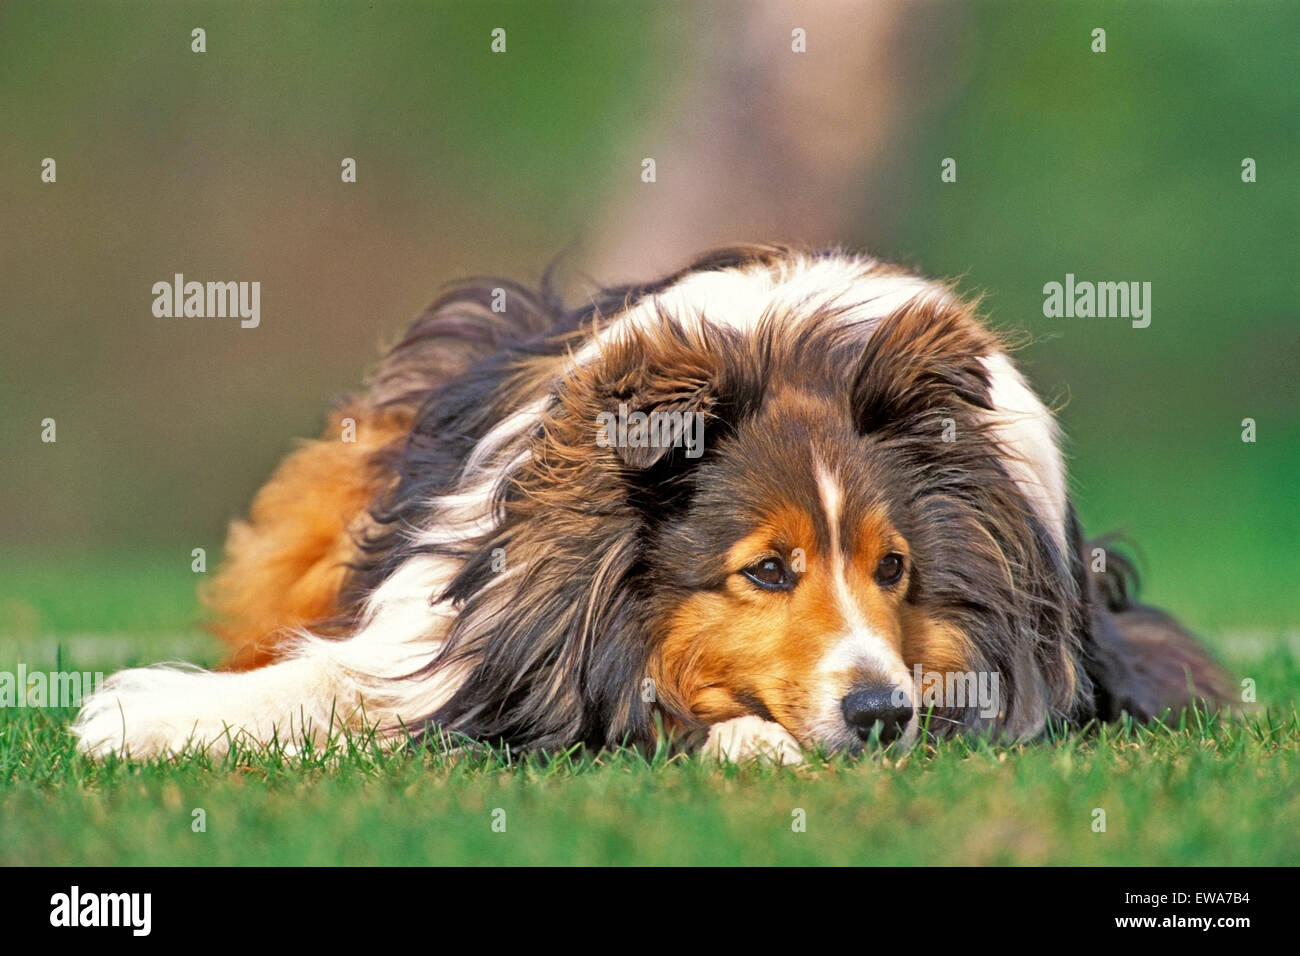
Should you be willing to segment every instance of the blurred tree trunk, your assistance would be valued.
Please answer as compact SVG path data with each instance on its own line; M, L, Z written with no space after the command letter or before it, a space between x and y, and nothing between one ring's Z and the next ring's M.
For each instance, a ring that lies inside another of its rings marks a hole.
M872 169L906 110L896 39L906 7L890 3L799 3L748 2L725 6L702 26L693 46L699 60L683 69L684 82L665 101L673 105L647 123L647 133L632 144L608 203L605 219L589 235L580 257L602 282L646 279L681 265L706 248L739 241L797 241L821 244L843 242L851 236ZM657 182L641 182L642 158L655 159ZM806 32L806 52L794 52L796 27Z

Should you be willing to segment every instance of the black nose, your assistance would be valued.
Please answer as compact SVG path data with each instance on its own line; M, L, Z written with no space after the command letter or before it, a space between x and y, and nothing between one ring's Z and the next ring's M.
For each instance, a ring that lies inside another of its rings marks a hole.
M846 721L862 740L869 740L876 725L880 724L879 739L882 744L887 744L895 739L903 732L913 715L913 709L905 694L898 688L891 685L874 685L852 689L842 700L842 710Z

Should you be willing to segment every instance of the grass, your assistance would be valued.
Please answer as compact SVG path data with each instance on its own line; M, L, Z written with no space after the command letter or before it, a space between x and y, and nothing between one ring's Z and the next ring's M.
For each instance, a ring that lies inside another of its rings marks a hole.
M1042 743L1007 747L957 740L911 756L815 759L804 767L721 766L697 757L646 757L629 751L522 758L501 752L457 757L428 752L383 754L363 740L342 740L327 752L290 756L274 749L140 763L92 763L76 755L66 733L67 713L35 711L7 717L0 732L0 864L627 864L1119 864L1124 865L1295 864L1300 856L1294 841L1278 838L1300 827L1300 800L1292 783L1300 769L1300 727L1294 710L1231 723L1200 713L1175 726L1115 725L1090 736L1067 732ZM1105 811L1105 833L1092 829L1098 808ZM207 829L194 831L199 808Z
M1300 722L1292 702L1300 685L1296 653L1282 641L1229 644L1228 663L1257 681L1261 705L1240 720L1196 712L1157 726L1113 725L1089 734L1060 727L1045 741L1011 747L964 739L906 755L816 759L798 768L720 766L703 758L616 752L523 757L507 753L381 752L363 737L337 740L328 751L293 755L274 749L146 762L92 762L75 753L67 728L72 709L0 709L0 865L29 864L724 864L1296 864L1300 846L1281 836L1300 830ZM211 662L216 649L201 637L169 638L146 628L131 636L8 639L0 643L0 669L112 669L175 656ZM1105 810L1105 832L1093 831L1097 809ZM196 810L201 810L206 829L195 831ZM504 833L492 828L504 810Z

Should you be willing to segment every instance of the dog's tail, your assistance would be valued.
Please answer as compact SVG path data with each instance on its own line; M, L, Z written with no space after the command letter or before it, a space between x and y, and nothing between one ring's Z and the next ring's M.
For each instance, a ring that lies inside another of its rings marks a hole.
M1112 538L1088 542L1084 549L1092 638L1088 650L1088 669L1094 685L1096 715L1103 720L1116 720L1124 711L1143 721L1199 703L1219 707L1229 706L1234 692L1231 678L1198 639L1165 612L1136 601L1138 577L1132 562L1111 547Z

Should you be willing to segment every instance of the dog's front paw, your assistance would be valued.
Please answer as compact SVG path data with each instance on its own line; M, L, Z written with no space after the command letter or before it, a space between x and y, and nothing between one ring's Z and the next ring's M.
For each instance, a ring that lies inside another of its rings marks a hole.
M196 669L162 666L127 670L113 675L86 701L71 728L77 739L77 750L99 759L114 754L141 760L177 754L191 749L223 754L231 740L240 737L243 732L238 726L231 727L216 716L223 711L219 705L226 682L241 675L214 674Z
M802 750L797 740L779 724L752 715L736 718L716 724L711 727L703 751L721 760L736 762L751 759L767 760L777 764L791 765L801 763L803 759Z
M197 722L193 717L185 718L187 697L184 688L190 674L160 667L122 671L110 677L104 686L86 700L71 729L77 740L77 750L94 757L103 758L113 754L146 759L182 750L193 735Z

